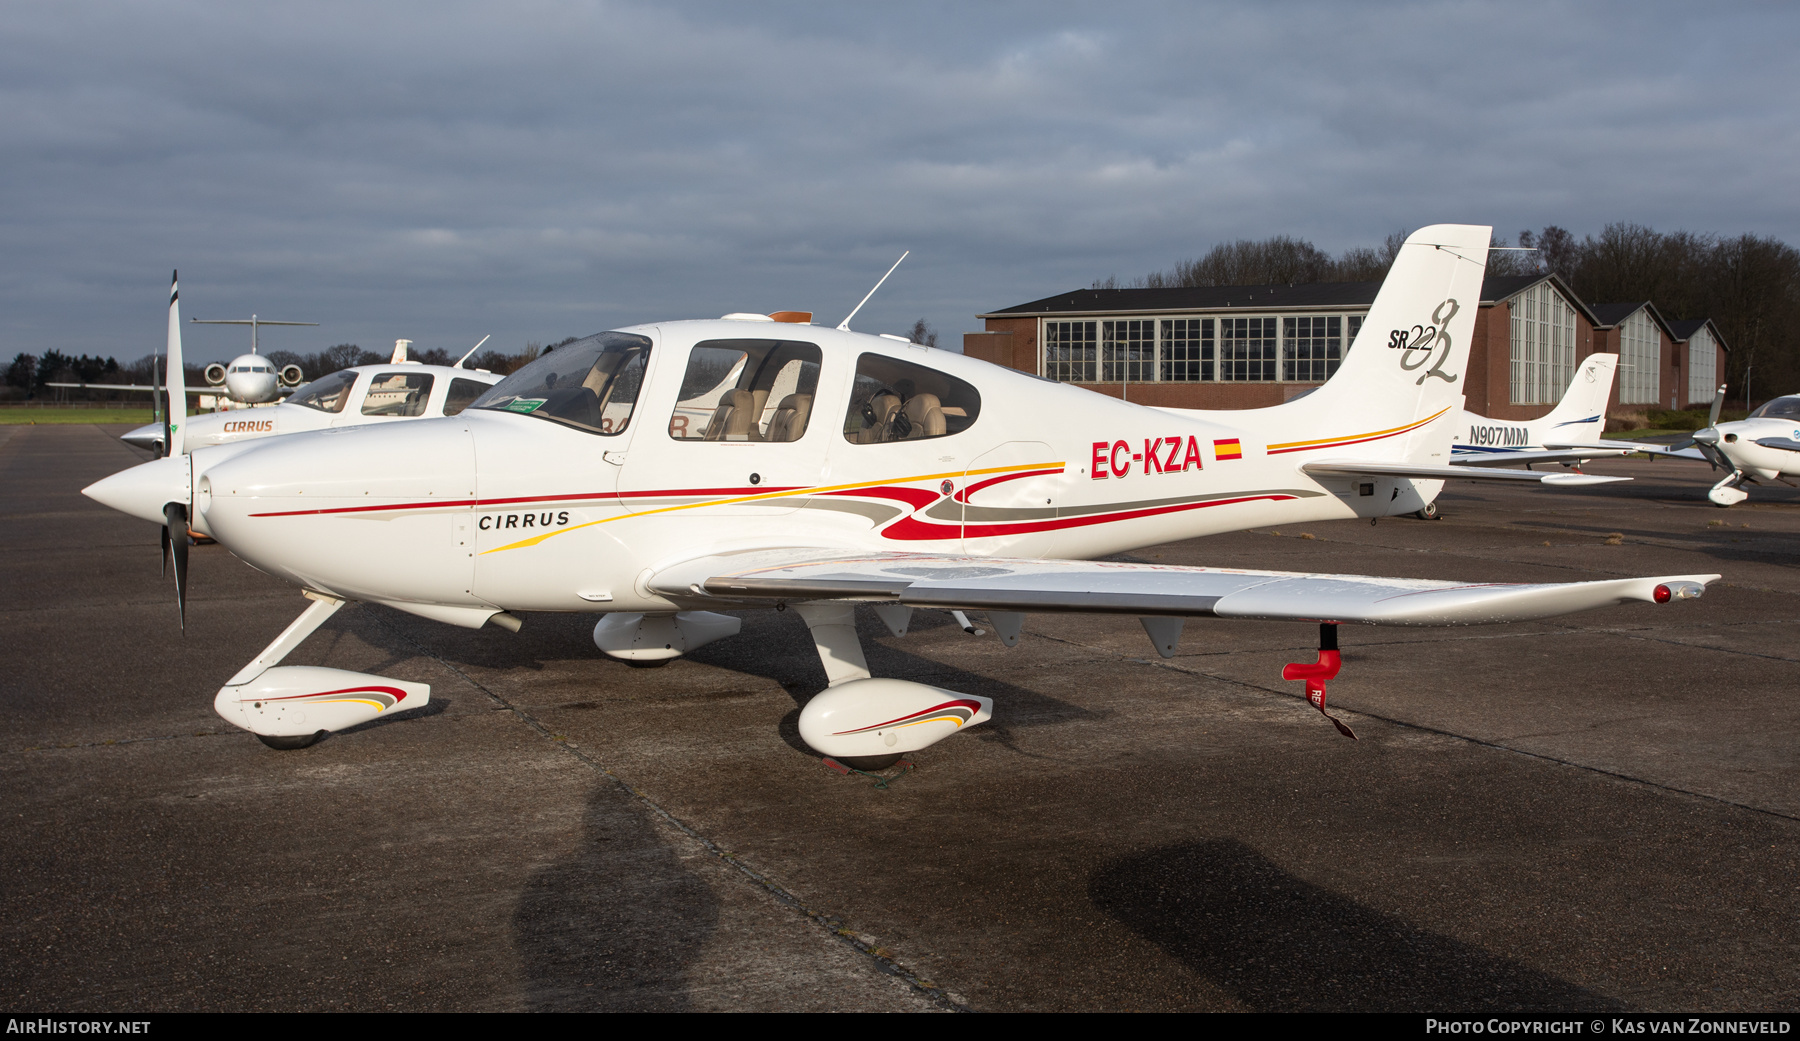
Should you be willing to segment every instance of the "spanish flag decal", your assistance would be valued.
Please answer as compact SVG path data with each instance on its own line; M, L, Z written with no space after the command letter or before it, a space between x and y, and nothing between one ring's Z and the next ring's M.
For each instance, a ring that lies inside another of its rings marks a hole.
M1216 459L1220 461L1241 459L1240 439L1214 440Z

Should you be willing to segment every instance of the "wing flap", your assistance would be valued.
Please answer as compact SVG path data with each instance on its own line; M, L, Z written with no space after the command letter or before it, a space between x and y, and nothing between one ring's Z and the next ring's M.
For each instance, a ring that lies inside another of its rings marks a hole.
M659 569L649 583L651 590L686 599L707 598L747 602L841 599L892 602L922 608L1125 614L1339 622L1407 626L1465 625L1534 620L1632 601L1656 601L1658 586L1669 589L1668 599L1696 598L1716 575L1667 576L1570 583L1480 584L1359 576L1169 566L1131 562L952 557L902 553L838 555L823 550L800 548L702 557Z

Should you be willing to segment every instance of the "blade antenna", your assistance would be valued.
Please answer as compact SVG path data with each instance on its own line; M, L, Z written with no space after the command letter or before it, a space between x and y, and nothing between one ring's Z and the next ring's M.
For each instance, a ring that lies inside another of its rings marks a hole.
M836 328L840 331L849 331L849 322L861 308L875 293L906 257L910 255L910 251L905 251L895 263Z
M453 368L462 368L464 362L478 350L491 336L491 334L484 336L479 342L454 363Z

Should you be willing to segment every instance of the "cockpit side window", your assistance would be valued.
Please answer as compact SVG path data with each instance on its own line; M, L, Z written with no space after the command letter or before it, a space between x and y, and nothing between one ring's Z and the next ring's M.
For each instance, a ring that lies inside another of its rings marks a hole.
M799 341L735 339L699 342L692 350L668 431L675 440L758 442L789 442L798 440L806 430L816 392L821 355L817 345Z
M652 344L648 337L620 332L605 332L561 347L513 373L478 398L469 408L525 414L604 435L615 435L626 430L642 387Z
M978 417L981 397L973 384L921 365L867 352L859 358L854 386L844 424L844 438L857 445L926 439L954 435L968 429Z
M1759 407L1750 414L1749 418L1795 418L1800 417L1800 396L1789 396L1774 399Z
M323 377L300 388L287 399L287 403L308 407L335 414L341 412L345 406L358 375L354 369L344 369Z
M372 416L412 417L423 416L431 391L433 378L430 374L413 372L382 372L374 375L361 408L362 415Z
M443 415L448 416L458 415L493 385L481 381L459 377L453 377L443 407Z

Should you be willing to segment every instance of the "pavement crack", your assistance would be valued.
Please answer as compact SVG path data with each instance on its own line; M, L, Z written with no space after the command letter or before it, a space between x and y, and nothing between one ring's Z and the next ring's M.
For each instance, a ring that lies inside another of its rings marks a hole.
M856 952L879 971L902 980L917 993L946 1011L965 1012L974 1011L889 955L880 952L878 943L863 940L836 916L811 906L783 885L751 865L739 855L725 849L654 800L647 792L636 786L601 762L593 753L561 737L533 715L484 684L395 625L380 613L365 610L364 614L489 698L500 710L507 711L539 735L611 781L618 789L667 825L700 845L708 855L761 889L780 904L803 916L833 939Z

